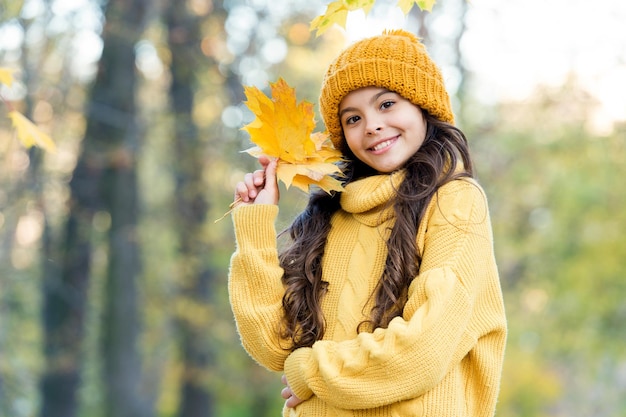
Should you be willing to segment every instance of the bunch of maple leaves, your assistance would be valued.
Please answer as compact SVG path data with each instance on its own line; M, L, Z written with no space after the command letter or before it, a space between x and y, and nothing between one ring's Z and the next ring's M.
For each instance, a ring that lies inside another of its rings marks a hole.
M243 151L257 158L263 155L277 160L276 178L285 184L286 188L294 186L308 193L313 185L329 193L343 190L342 182L336 178L343 175L337 163L342 157L341 152L333 147L327 133L317 132L313 133L315 126L313 104L306 101L297 102L295 90L288 85L281 77L276 83L270 83L271 99L256 87L244 86L244 92L247 99L244 103L255 116L254 120L241 129L250 134L250 139L256 146ZM226 213L215 221L216 223L226 217L241 200L237 198Z
M241 129L249 133L251 141L257 146L244 151L255 157L265 155L278 161L276 176L288 187L294 186L308 193L313 184L327 192L344 190L340 182L336 177L342 173L336 163L341 160L341 152L334 148L326 133L317 132L313 133L315 126L313 104L306 101L297 102L295 91L281 78L275 83L270 83L272 98L267 97L257 87L243 87L247 99L245 103L255 116L254 120Z

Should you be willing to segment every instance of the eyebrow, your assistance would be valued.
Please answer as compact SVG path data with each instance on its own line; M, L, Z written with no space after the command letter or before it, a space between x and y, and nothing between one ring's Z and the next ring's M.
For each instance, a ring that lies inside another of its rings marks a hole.
M379 92L372 97L369 102L370 104L375 102L379 97L387 93L393 93L393 91L387 89L383 89L383 90ZM353 107L349 107L342 109L339 113L340 120L344 113L351 111L356 111L357 109Z

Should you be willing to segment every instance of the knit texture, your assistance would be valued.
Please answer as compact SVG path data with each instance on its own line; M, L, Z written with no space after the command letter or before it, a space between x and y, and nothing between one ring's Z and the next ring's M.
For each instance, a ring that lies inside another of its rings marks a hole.
M409 298L402 315L392 320L388 328L357 334L357 327L372 308L372 294L383 270L387 252L385 242L395 219L386 206L401 178L402 172L369 177L348 184L341 196L341 209L333 217L322 266L325 280L330 284L321 304L327 325L324 339L307 348L301 348L291 353L283 348L289 344L279 339L276 327L281 320L282 270L278 265L276 235L273 225L278 212L277 206L254 205L238 207L233 214L237 248L231 259L229 295L238 330L244 347L257 362L271 370L284 372L294 393L305 401L294 409L284 409L284 416L367 416L493 417L499 387L506 335L506 323L501 290L494 258L490 222L485 196L479 185L471 180L457 180L444 185L430 204L418 231L417 244L423 256L419 273L409 288Z
M445 87L442 75L439 69L429 56L424 46L414 34L403 30L387 31L381 35L361 40L345 49L330 65L323 80L319 102L321 114L332 141L337 148L342 149L343 139L341 124L338 116L339 104L348 93L359 88L372 86L388 89L397 93L442 121L454 123L454 118L449 97Z

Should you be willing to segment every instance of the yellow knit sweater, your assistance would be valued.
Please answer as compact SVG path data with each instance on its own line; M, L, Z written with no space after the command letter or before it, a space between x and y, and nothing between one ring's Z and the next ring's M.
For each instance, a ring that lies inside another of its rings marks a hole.
M419 272L409 288L409 298L401 317L394 318L388 328L357 334L357 325L367 317L372 305L372 294L381 275L387 254L385 240L395 219L391 210L383 208L394 193L394 182L399 182L399 174L369 177L349 184L341 197L341 209L334 215L322 265L324 278L330 284L322 302L326 325L325 337L310 347L291 352L281 349L289 343L279 340L277 329L281 320L282 272L278 262L274 223L279 207L271 205L240 206L233 213L237 248L231 259L229 290L231 304L243 345L254 359L270 370L284 372L294 393L305 401L295 408L284 408L283 416L487 417L493 415L500 382L506 335L506 322L500 285L494 257L491 225L485 196L479 185L471 180L456 180L442 187L430 204L418 231L417 242L423 257Z

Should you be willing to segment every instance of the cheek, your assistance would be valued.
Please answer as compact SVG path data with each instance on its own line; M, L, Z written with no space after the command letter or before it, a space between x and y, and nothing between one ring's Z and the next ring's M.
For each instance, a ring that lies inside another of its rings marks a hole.
M347 135L344 131L345 144L346 143L348 148L353 152L354 152L358 144L358 142L355 136L352 131L352 134L348 133Z

